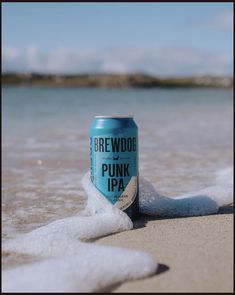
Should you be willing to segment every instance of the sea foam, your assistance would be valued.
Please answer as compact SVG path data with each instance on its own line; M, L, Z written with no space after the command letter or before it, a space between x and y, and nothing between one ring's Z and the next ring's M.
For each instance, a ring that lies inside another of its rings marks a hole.
M172 217L195 216L206 215L210 214L217 213L220 207L231 204L233 201L233 168L228 168L219 171L216 175L213 185L194 192L189 193L171 198L164 196L158 193L150 182L143 178L140 178L140 207L141 213L145 214L158 216L165 217Z
M88 196L86 209L82 215L61 219L10 240L3 244L3 252L29 254L41 257L41 261L17 267L3 271L3 292L60 292L83 291L92 292L106 290L110 286L128 280L142 278L154 274L157 269L157 262L155 258L147 253L139 250L104 246L91 243L94 239L110 234L132 229L134 224L125 213L109 203L93 185L90 180L90 176L87 172L82 181L83 187ZM232 203L233 197L233 169L226 169L218 173L212 186L198 191L173 198L169 198L161 195L157 192L151 183L140 177L140 211L145 214L170 217L183 216L195 216L216 213L220 207Z

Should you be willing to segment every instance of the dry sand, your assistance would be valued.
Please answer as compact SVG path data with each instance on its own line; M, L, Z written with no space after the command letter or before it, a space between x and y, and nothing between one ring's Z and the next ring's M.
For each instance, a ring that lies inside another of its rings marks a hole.
M124 232L99 239L97 243L101 244L119 246L130 248L135 248L147 251L155 256L160 265L156 274L152 277L137 281L127 282L119 286L115 286L109 291L118 292L223 292L233 292L233 207L228 207L221 210L220 214L200 217L181 218L169 219L155 219L147 217L143 217L135 223L135 230Z

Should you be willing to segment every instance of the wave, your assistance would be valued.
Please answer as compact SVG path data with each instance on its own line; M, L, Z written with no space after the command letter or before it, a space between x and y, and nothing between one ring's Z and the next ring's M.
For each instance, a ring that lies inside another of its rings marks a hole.
M112 285L126 281L141 278L155 274L157 270L158 264L155 258L144 251L99 245L92 243L95 239L110 234L133 229L133 224L128 216L110 203L103 196L93 185L90 180L90 175L88 171L83 178L82 183L88 197L85 211L81 214L69 218L61 219L10 240L3 243L3 252L33 255L40 259L41 261L5 270L2 275L3 292L70 292L74 291L93 292L101 291ZM217 213L220 207L233 203L233 168L227 168L218 172L212 186L174 198L170 198L159 194L150 182L140 177L140 213L162 217L175 217L207 215Z

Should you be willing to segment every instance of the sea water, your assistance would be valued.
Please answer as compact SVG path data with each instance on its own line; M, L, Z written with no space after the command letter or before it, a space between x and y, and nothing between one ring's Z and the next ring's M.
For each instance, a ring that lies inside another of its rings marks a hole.
M216 213L219 207L231 203L233 191L232 174L232 152L232 90L197 89L177 90L158 89L154 90L125 90L29 88L25 87L19 88L3 88L3 224L3 290L20 291L93 291L101 290L113 284L154 274L157 268L157 261L147 253L141 251L94 245L91 241L107 234L131 229L133 225L131 221L124 213L104 201L89 181L88 173L83 179L84 174L89 168L89 128L91 118L101 111L121 113L125 104L125 112L134 114L139 126L140 137L140 205L142 213L160 216L192 216ZM64 271L57 273L58 267Z

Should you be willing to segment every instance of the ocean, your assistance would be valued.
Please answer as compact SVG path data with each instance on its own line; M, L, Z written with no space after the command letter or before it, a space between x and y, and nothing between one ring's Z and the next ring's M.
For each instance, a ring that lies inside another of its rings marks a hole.
M232 90L226 89L105 89L5 87L2 90L3 98L2 157L3 161L2 168L2 218L3 242L13 241L13 252L6 252L3 256L3 269L13 269L12 276L17 279L22 270L13 267L35 260L25 255L14 255L14 251L22 247L29 250L26 254L39 253L41 246L46 254L52 244L53 234L63 242L57 249L64 253L68 236L67 221L62 226L61 233L66 235L62 238L53 228L53 224L33 232L24 238L24 234L59 219L79 215L86 206L86 196L80 180L89 169L89 132L92 120L95 115L109 115L132 114L139 128L139 156L140 176L148 179L160 195L171 197L190 194L195 191L214 196L215 202L221 205L219 199L227 194L227 179L232 172L223 170L233 165L233 109ZM142 211L151 214L151 210L156 212L160 205L166 211L178 210L176 214L189 215L197 210L208 214L217 210L211 202L203 205L204 199L191 200L172 202L168 198L158 202L158 196L150 202L148 198L142 201ZM129 221L119 221L119 213L106 216L100 226L90 228L89 223L96 223L93 216L86 226L86 220L81 217L74 224L81 225L82 233L79 237L74 228L74 236L82 239L84 235L89 239L89 231L92 231L92 238L120 230L119 222L123 223L122 230L130 228ZM147 256L136 253L129 255L140 255L139 263L147 261L148 266L145 275L152 273L157 264ZM219 173L219 181L224 183L223 189L203 189L214 184L215 173ZM136 265L133 260L130 271L133 278L142 277L144 273L133 274ZM84 285L85 290L97 290L98 277L96 276L94 285ZM51 268L51 263L39 266L39 271ZM71 239L72 254L78 248L77 244ZM22 243L17 240L14 247L14 240L18 235L23 237ZM44 234L49 240L45 243L41 240ZM102 263L100 263L96 274L101 273ZM110 277L106 284L115 282ZM93 256L88 253L87 259L92 260ZM120 281L124 281L125 277L119 277ZM31 268L25 271L31 273ZM153 190L146 184L147 189ZM85 263L83 258L80 263ZM120 269L116 273L120 275ZM18 281L20 287L22 281Z
M81 178L89 168L89 132L93 116L98 115L127 114L133 115L139 129L139 140L140 152L139 156L140 174L150 180L160 192L169 196L173 196L204 187L210 183L213 172L232 165L233 136L232 134L233 110L232 90L226 89L105 89L4 87L2 91L3 97L3 124L2 131L3 165L2 169L3 191L3 237L8 238L18 232L26 232L53 220L75 214L83 208L85 203L85 196L81 186Z

